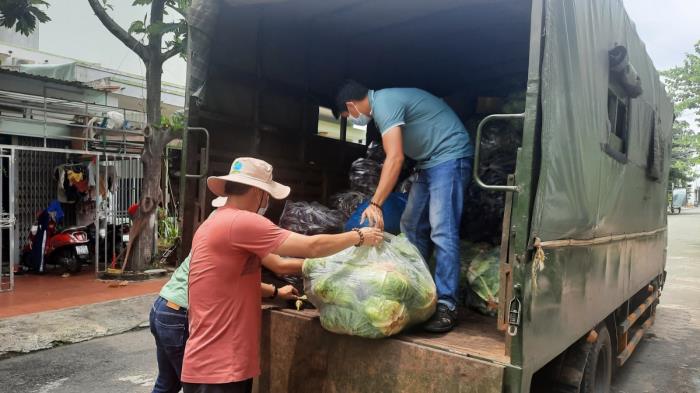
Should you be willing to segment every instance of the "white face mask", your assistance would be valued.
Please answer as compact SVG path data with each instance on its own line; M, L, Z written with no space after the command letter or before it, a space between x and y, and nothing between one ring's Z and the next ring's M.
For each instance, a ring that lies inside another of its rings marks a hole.
M348 119L354 124L358 126L365 126L370 122L371 118L370 116L366 115L358 110L356 106L354 104L352 105L356 108L354 109L359 113L358 117L354 117L351 113L348 112Z

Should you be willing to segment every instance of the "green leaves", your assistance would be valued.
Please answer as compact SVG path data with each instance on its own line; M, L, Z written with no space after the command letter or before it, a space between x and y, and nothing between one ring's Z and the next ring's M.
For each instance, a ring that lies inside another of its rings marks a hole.
M18 32L28 37L36 28L37 22L45 23L51 20L49 16L38 7L49 7L48 2L41 0L0 0L0 26L10 29L14 28Z
M700 134L695 133L690 127L690 124L686 121L677 120L673 126L673 134L671 154L671 172L669 178L669 182L672 187L683 186L697 177L695 166L700 164Z
M662 73L666 80L669 92L676 105L676 111L680 113L685 110L693 110L700 117L700 40L694 45L694 53L689 53L681 66L675 67Z
M694 111L697 125L700 125L700 40L694 45L694 53L687 54L682 65L673 68L662 73L670 95L674 102L676 114L680 114L687 110ZM698 176L694 167L700 164L700 135L694 132L687 121L677 120L673 126L673 135L671 157L671 167L669 182L671 186L684 186Z
M128 30L128 33L133 35L134 34L144 34L147 32L144 21L133 21Z
M175 132L181 132L184 130L186 122L184 112L178 111L172 115L168 117L169 116L162 116L161 119L161 125L160 123L161 128L168 129Z
M114 8L109 2L109 0L102 0L103 7L112 11L114 10Z
M181 24L180 22L172 23L165 23L160 22L149 25L145 30L150 34L156 34L175 33L179 29Z
M144 36L148 38L149 42L154 38L159 39L163 42L163 62L173 56L178 55L185 58L188 41L188 28L186 18L186 10L191 5L191 0L166 0L163 6L164 15L168 15L168 10L174 11L177 17L170 21L163 21L148 24L148 14L146 14L142 20L132 22L128 30L128 34ZM134 0L132 6L146 6L152 4L152 0Z

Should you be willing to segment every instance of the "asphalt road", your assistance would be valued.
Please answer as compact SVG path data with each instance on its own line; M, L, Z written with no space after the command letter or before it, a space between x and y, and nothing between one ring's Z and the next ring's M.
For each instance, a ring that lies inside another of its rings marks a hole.
M700 393L700 208L683 210L681 214L669 216L668 252L666 268L667 278L657 311L655 323L628 362L619 372L614 381L613 393Z
M669 217L669 250L667 262L668 278L657 311L656 323L628 362L615 378L612 393L700 393L700 209L683 211L681 215ZM148 330L140 330L11 358L0 361L0 392L25 393L65 393L88 392L121 393L150 393L156 373L156 366L153 340Z
M144 329L118 335L101 338L7 359L0 362L0 392L25 393L143 393L151 392L156 374L155 346L149 330Z

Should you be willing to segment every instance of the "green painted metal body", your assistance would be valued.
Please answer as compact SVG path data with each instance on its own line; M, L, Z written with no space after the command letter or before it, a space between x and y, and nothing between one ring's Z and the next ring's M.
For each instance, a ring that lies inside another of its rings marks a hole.
M516 334L505 340L508 356L475 356L472 352L456 353L443 347L399 339L370 341L324 333L316 319L273 310L264 310L263 353L263 374L258 383L259 391L309 391L337 392L392 391L413 392L436 391L529 393L532 375L611 314L637 292L664 273L666 233L584 246L545 247L541 270L534 263L535 241L582 240L652 231L665 227L666 190L668 158L673 108L620 0L532 0L529 25L529 46L522 144L518 150L509 229L507 251L502 253L513 274L511 283L502 283L501 288L518 297L522 305L521 321ZM189 90L199 94L209 80L208 94L212 97L222 96L219 88L227 83L240 89L229 99L236 103L250 88L222 78L222 70L208 64L217 31L225 25L212 23L235 8L235 1L219 2L199 0L194 2L191 25L192 51ZM619 43L628 47L631 64L637 69L645 91L641 97L629 100L629 130L623 161L607 153L605 145L609 139L607 107L609 76L607 51ZM229 131L234 138L216 130L222 117L207 119L198 108L189 125L208 127L212 133L212 149L259 155L266 159L265 146L273 152L275 144L249 144L245 132L236 129ZM320 142L302 135L284 153L299 153L300 160L320 162L326 169L345 166L351 157L323 156L323 150L309 147ZM659 175L654 179L649 176L650 154L654 147L659 151L652 157L662 162ZM271 84L258 64L251 60L259 84L258 93ZM272 131L260 126L258 114L253 127L260 136ZM183 147L183 157L188 153L196 161L196 147ZM256 62L263 54L258 47L246 42L255 53ZM261 23L248 29L263 38ZM244 100L232 110L244 110L251 102ZM301 5L287 21L305 13ZM300 381L307 381L317 388L305 390ZM233 66L243 68L248 60L242 59ZM183 178L180 200L186 201ZM274 10L277 2L259 8ZM331 4L325 4L327 15L331 15ZM463 7L479 1L464 1ZM242 13L252 10L243 4ZM301 119L301 124L308 126L308 119ZM236 139L234 148L226 145Z
M501 261L511 265L513 285L521 285L527 280L526 267L526 262L531 254L529 250L529 233L532 202L534 195L533 185L536 179L533 169L537 163L535 150L536 136L539 130L540 118L541 57L543 48L542 31L544 19L544 0L533 0L531 18L530 43L527 90L526 94L525 117L523 123L523 131L522 146L518 151L515 178L515 185L519 187L520 192L514 194L511 221L508 261ZM512 364L518 366L506 369L503 389L503 393L529 392L530 382L535 370L528 370L523 349L523 333L527 328L522 317L523 324L520 328L521 334L511 337L509 350ZM527 310L527 303L522 307ZM519 299L524 303L526 299Z
M658 76L620 1L579 1L535 0L533 4L530 64L523 143L519 153L515 184L523 190L515 196L511 228L515 258L513 282L523 288L523 316L520 334L511 340L511 362L522 369L507 369L503 392L527 392L534 373L606 318L635 294L663 274L665 263L666 233L603 244L546 249L542 271L534 267L534 240L585 240L607 236L651 231L665 227L665 188L668 172L668 160L662 161L660 177L654 180L647 177L649 144L654 142L653 130L663 151L670 152L670 132L673 114L671 105ZM607 135L605 95L608 89L607 50L618 44L624 44L629 50L630 61L639 72L645 91L641 97L629 101L630 131L625 164L606 154L601 142Z

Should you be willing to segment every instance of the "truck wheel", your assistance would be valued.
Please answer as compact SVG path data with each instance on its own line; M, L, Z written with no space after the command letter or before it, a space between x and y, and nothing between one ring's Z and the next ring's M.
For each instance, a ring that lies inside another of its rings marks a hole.
M580 339L562 354L551 367L552 389L547 390L558 393L609 393L611 387L612 365L612 353L611 340L607 329L603 323L596 328L597 336L595 341L591 342L585 337Z
M601 325L601 327L597 329L598 337L595 343L591 346L590 350L584 371L584 375L580 393L606 393L610 392L613 366L612 363L612 351L610 335L605 325Z

